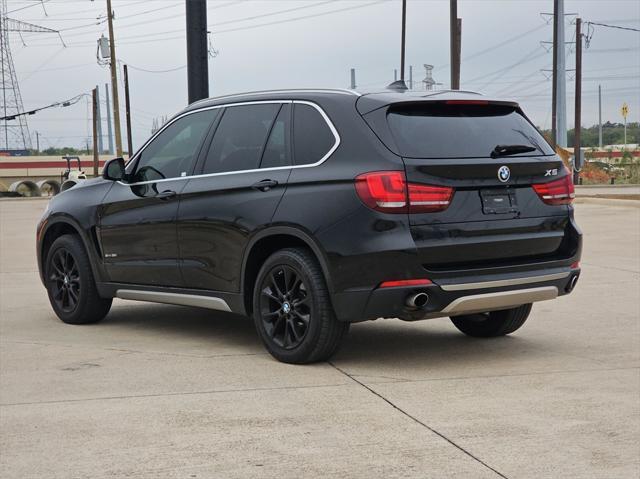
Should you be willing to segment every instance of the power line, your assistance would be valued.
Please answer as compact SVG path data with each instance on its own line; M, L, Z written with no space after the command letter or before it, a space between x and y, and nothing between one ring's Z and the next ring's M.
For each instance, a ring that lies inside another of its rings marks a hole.
M0 120L13 120L18 117L23 116L32 115L40 111L56 107L66 107L71 106L79 102L82 98L90 96L88 94L84 93L71 98L67 100L61 101L56 102L42 107L27 111L21 112L14 114L8 116L0 117Z
M162 70L154 70L146 69L134 66L129 63L128 63L121 60L118 61L125 64L131 69L143 72L150 73L165 73L178 71L183 69L187 66L186 64L178 67Z
M344 12L368 7L391 1L392 0L378 0L364 4L351 6L303 16L246 26L223 30L213 31L212 34L218 34L239 31L292 22ZM128 42L124 40L159 35L164 35L168 32L160 32L155 34L138 35L126 37L122 37L119 43L123 45L165 41L180 39L186 38L184 35L172 36L160 38ZM89 45L93 45L95 42L79 42L67 44L70 47L77 47ZM49 46L53 44L36 43L31 46ZM236 20L241 22L241 19Z
M40 6L51 1L52 0L44 0L41 2L33 3L29 5L14 9L7 12L7 14L19 11L37 6Z
M587 25L595 25L610 28L624 30L638 32L640 32L640 29L620 26L601 23L593 22L589 21L591 22L586 22Z
M533 54L541 47L537 45L533 50L527 53L526 55L516 62L508 66L480 76L474 78L463 83L473 83L483 79L491 77L492 78L502 73L522 64L527 63L543 56L548 53L544 51L536 55ZM490 80L484 84L492 83Z
M230 24L244 22L266 17L279 15L305 9L313 8L330 3L334 3L338 0L326 0L308 5L304 5L292 8L289 8L267 13L234 19L211 24L209 28ZM146 25L170 19L175 19L176 15L167 16L123 25L118 23L118 30L141 25ZM160 32L121 37L125 40L140 38L147 38L152 36L165 35L173 33L184 32L183 28L179 29L167 30ZM116 20L120 21L124 18L130 18L168 8L167 6L154 9L117 18ZM241 2L230 2L224 4L215 6L208 9L208 11L239 3ZM87 32L74 35L67 35L66 38L79 37L93 34L93 32ZM174 7L179 5L169 6Z

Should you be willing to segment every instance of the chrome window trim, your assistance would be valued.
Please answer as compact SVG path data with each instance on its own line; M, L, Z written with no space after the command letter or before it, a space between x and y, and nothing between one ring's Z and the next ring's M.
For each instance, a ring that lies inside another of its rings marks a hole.
M176 121L188 115L210 110L239 106L253 105L258 104L303 104L308 105L316 109L323 118L333 135L335 140L334 144L320 160L312 164L280 166L281 167L262 168L215 173L183 176L133 183L127 183L120 181L116 182L123 186L133 186L191 179L196 178L202 178L237 174L274 171L278 170L307 168L319 166L327 160L335 151L339 147L341 140L339 133L326 113L320 106L313 102L305 100L259 100L255 101L239 102L206 107L186 112L174 118L154 134L140 149L131 159L129 163L133 165L137 162L139 157L151 142L167 128Z

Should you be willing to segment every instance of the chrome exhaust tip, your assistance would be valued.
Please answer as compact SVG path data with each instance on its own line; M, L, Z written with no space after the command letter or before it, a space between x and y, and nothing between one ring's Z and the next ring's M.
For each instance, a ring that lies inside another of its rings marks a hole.
M413 309L421 309L426 306L429 300L429 296L425 293L421 292L422 293L416 293L408 296L405 302L407 306Z
M569 284L566 286L565 291L568 293L570 293L575 287L577 283L579 276L579 275L575 274L570 280Z

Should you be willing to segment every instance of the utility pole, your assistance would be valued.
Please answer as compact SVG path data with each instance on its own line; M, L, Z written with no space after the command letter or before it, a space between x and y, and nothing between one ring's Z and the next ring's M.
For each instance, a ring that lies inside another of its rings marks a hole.
M209 54L207 44L207 4L206 0L185 0L186 12L187 67L188 81L188 98L189 104L209 96L208 59Z
M97 114L97 124L98 146L98 150L100 154L104 151L103 144L102 126L101 115L101 108L100 101L99 88L96 84L95 93L96 91Z
M40 132L36 131L36 151L38 155L40 152L39 137L39 133Z
M119 111L118 85L117 82L117 66L115 42L113 23L113 12L111 4L111 0L107 0L107 9L108 27L110 43L110 63L113 103L114 125L115 132L116 154L117 158L122 156L122 143Z
M113 156L114 152L113 135L112 126L110 104L110 100L108 84L105 84L106 106L107 125L108 143L108 154Z
M458 40L459 36L458 29L457 0L450 0L450 72L451 90L460 90L460 48L458 44Z
M411 65L409 67L409 89L412 90L413 88L413 69Z
M457 89L460 89L461 77L461 39L462 23L462 19L458 17L457 21L456 40L456 50L457 72Z
M558 0L557 25L558 29L557 38L557 104L556 112L557 120L557 135L556 140L557 144L563 147L567 147L567 121L566 98L566 82L565 25L564 0Z
M396 69L394 69L394 82L398 80L397 73L398 75L398 70Z
M621 109L621 113L624 119L624 148L626 151L627 141L627 124L628 106L626 102L624 102Z
M558 6L559 0L554 0L553 19L553 55L552 78L552 120L551 131L553 147L555 148L557 144L557 96L558 74L557 62L558 54Z
M126 119L127 137L128 155L130 159L133 153L132 140L131 115L130 114L130 96L129 92L128 69L126 63L124 66L124 75L125 97L125 107Z
M351 80L350 85L350 89L355 90L356 88L356 73L354 68L351 68L350 72Z
M98 176L99 161L98 138L98 131L97 127L98 121L98 114L97 116L98 108L98 88L96 87L92 92L92 107L93 114L92 118L93 128L93 171L94 177Z
M400 74L400 81L404 82L405 78L405 49L406 27L406 0L402 0L402 16L401 39L401 51Z
M602 112L601 91L601 85L598 85L598 106L599 128L599 147L601 150L603 146L602 125Z
M582 167L581 138L581 103L582 81L582 47L581 18L576 18L576 55L575 78L575 110L574 133L574 165L573 178L574 184L579 184L579 173Z

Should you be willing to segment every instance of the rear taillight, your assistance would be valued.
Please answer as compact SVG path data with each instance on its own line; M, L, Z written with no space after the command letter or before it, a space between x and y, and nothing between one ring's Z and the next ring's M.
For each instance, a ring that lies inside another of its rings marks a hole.
M425 213L445 210L450 204L455 190L449 187L426 185L415 183L407 183L403 171L380 171L359 175L355 181L356 191L363 202L369 207L375 210L388 213Z
M447 187L409 183L408 186L410 209L410 213L422 213L442 211L448 207L450 203L454 192L453 188Z
M407 198L406 183L404 173L397 171L390 171L386 172L375 172L363 174L358 176L355 181L356 191L363 202L369 207L378 211L393 213L399 213L406 212Z
M559 179L547 183L537 184L533 184L532 187L544 203L551 205L562 205L571 204L575 196L575 191L571 176L567 175Z

